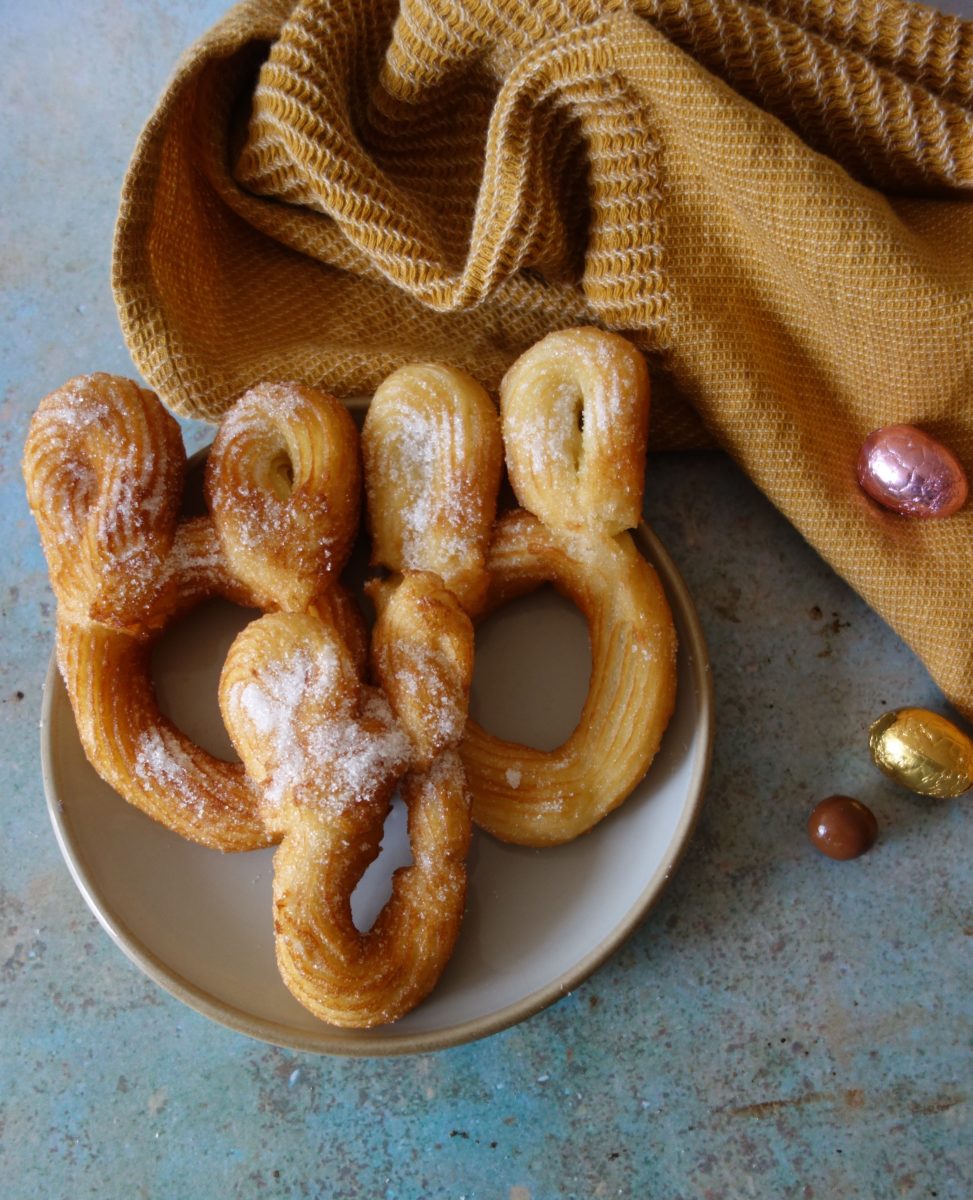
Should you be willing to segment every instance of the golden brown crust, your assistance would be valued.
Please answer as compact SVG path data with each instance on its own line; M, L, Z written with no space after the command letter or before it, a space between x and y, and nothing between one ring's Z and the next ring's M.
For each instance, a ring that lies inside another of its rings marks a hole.
M519 509L500 520L489 558L491 585L485 613L549 581L587 617L593 666L588 694L576 729L557 750L542 751L494 737L470 719L461 751L473 797L473 816L477 824L502 840L533 846L560 844L588 830L627 798L653 760L674 707L676 640L669 607L655 571L639 554L627 532L593 544L550 530L530 514Z
M358 432L347 410L329 394L295 384L262 384L248 391L224 417L206 463L206 495L224 555L234 575L249 588L259 608L303 612L324 592L346 562L357 531L361 486Z
M23 461L28 500L38 527L60 611L78 620L96 620L121 628L139 625L155 593L159 574L175 537L186 458L178 426L152 394L126 379L99 373L74 378L42 400L31 421Z
M150 643L99 624L82 625L65 621L58 624L57 653L59 666L71 701L83 749L100 776L131 804L182 837L221 851L251 850L271 843L257 815L257 797L240 764L220 760L196 745L159 711L150 677Z
M452 951L461 922L465 893L465 856L470 834L469 801L460 759L451 745L444 748L426 769L416 769L417 752L403 729L410 724L402 706L421 704L427 720L436 723L426 701L410 688L398 692L395 712L382 693L360 682L353 657L336 629L319 616L271 613L247 627L231 646L220 684L220 701L227 727L249 773L261 786L264 821L282 836L274 861L275 942L280 973L292 993L313 1013L332 1024L365 1027L397 1019L429 994ZM414 864L395 873L392 895L369 931L359 931L352 918L351 896L366 868L378 854L391 796L398 783L407 807ZM453 599L460 621L470 624Z
M349 590L340 583L335 583L309 608L310 614L318 616L323 622L334 626L351 656L358 676L363 678L367 672L369 656L369 632L365 618L355 598Z
M370 648L361 612L337 580L356 536L361 482L358 435L348 414L334 398L298 385L263 384L249 391L223 421L205 468L209 515L179 520L184 457L177 429L150 392L105 375L77 379L41 403L28 440L24 469L58 598L58 657L86 753L97 771L130 802L183 836L220 849L246 849L276 841L274 891L275 945L283 981L311 1012L336 1025L363 1027L397 1019L429 994L453 950L463 916L471 825L470 772L477 821L501 838L537 846L563 841L585 830L623 800L651 762L673 707L675 636L662 588L625 530L639 518L648 400L644 363L626 342L594 330L575 330L546 339L514 365L503 384L503 420L511 480L524 507L494 524L502 460L499 416L482 388L462 372L434 364L403 368L379 387L365 423L364 458L374 561L392 573L369 587L378 613ZM473 668L473 617L549 580L585 612L592 638L593 678L579 728L550 755L490 737L466 719ZM150 644L170 622L215 594L265 611L234 640L220 678L220 709L243 765L218 761L184 736L157 708L149 671ZM395 872L391 897L369 931L355 927L350 896L378 851L396 787L407 806L413 865Z
M634 527L641 518L649 408L649 378L644 359L634 346L622 337L593 328L576 328L550 334L525 352L508 371L500 387L503 436L509 478L521 505L536 515L551 528L612 534Z
M526 352L511 368L501 386L501 410L508 474L522 507L497 523L487 565L490 581L482 614L548 581L581 608L589 625L593 674L577 729L559 749L545 752L493 737L470 720L461 750L473 797L474 820L502 840L533 846L560 844L590 829L628 796L652 763L674 707L676 638L670 610L655 571L640 557L627 530L640 519L649 400L648 377L642 357L622 338L593 329L576 329L550 335Z
M475 611L486 589L485 557L495 513L502 465L502 447L497 409L481 386L463 371L436 364L414 364L394 372L380 385L370 404L361 435L373 563L397 573L408 569L437 573L468 611Z
M473 668L473 626L454 594L446 588L439 576L426 572L405 572L399 585L385 594L373 632L371 648L374 673L414 746L414 769L428 769L440 754L459 743L465 728Z
M333 1025L363 1028L394 1021L416 1006L433 989L454 949L462 921L466 889L466 858L470 835L469 800L462 767L455 751L441 757L433 771L405 777L400 786L408 811L408 829L415 863L396 872L390 897L371 929L363 934L354 925L348 900L351 888L378 850L385 810L361 811L355 827L339 830L330 820L307 818L299 837L285 838L275 855L274 887L278 967L291 992L311 1012Z
M350 549L360 494L357 433L345 409L331 397L281 385L254 390L227 416L210 457L210 487L215 515L178 520L185 458L178 427L153 395L129 381L101 374L75 379L41 402L27 441L24 465L28 494L38 523L58 601L58 659L86 754L96 771L131 803L181 836L220 850L252 850L274 840L259 816L256 792L240 766L219 760L188 739L158 710L149 669L149 645L169 624L209 597L222 596L247 607L283 608L316 600L345 633L360 664L366 660L361 616L344 590L328 587ZM281 444L295 470L295 486L283 497L271 474ZM242 539L246 553L227 553L233 534ZM232 512L234 494L250 499L251 507Z
M396 574L372 589L378 611L372 642L371 667L381 690L365 685L356 623L326 590L306 613L277 613L260 618L238 636L227 657L220 685L220 703L230 735L260 792L263 821L282 840L274 858L275 941L279 971L290 990L311 1012L336 1025L364 1027L397 1019L427 995L452 953L462 918L466 884L465 858L471 834L470 803L457 746L465 727L473 660L473 625L450 585L479 600L486 588L485 555L500 468L498 419L487 396L469 378L439 367L400 372L377 400L366 424L365 464L376 559ZM407 806L413 865L395 872L392 894L369 931L356 928L350 896L378 851L395 786Z

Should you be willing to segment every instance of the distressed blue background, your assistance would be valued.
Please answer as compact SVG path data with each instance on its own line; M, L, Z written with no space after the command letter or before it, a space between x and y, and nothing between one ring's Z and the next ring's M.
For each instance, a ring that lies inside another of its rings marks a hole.
M569 1197L763 1198L937 1197L966 1200L971 1194L971 801L929 804L892 787L868 763L866 725L888 705L943 705L925 671L727 460L716 454L653 459L646 510L694 592L711 647L719 734L706 806L689 854L658 908L624 948L574 994L524 1024L476 1045L407 1060L345 1061L279 1051L220 1028L163 993L120 954L89 913L61 861L45 810L36 744L41 688L52 639L52 602L18 467L27 420L37 399L72 375L97 369L132 374L108 290L110 241L121 178L139 128L180 51L221 13L222 2L96 0L79 8L42 0L1 6L6 47L0 82L0 288L0 349L3 656L0 662L0 739L5 779L0 824L0 1192L12 1198L354 1197L552 1200ZM869 802L881 820L881 844L860 862L835 864L810 850L802 828L814 801L839 789Z

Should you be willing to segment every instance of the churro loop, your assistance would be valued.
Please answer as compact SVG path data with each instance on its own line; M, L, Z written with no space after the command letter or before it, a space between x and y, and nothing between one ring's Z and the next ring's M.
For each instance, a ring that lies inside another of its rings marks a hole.
M32 419L25 448L24 469L29 503L36 519L60 615L79 621L98 621L121 628L142 623L157 590L157 581L175 539L186 458L178 425L153 395L130 380L100 373L74 378L42 400Z
M234 575L247 586L260 608L303 612L320 597L346 562L357 531L361 484L357 431L347 410L336 401L321 403L323 393L299 385L262 384L249 390L223 419L207 462L206 494L224 555Z
M622 337L593 328L577 328L550 334L522 355L511 367L501 384L503 438L509 477L519 503L551 528L612 535L636 526L641 518L649 405L649 379L644 360L636 348Z
M470 833L469 804L462 767L455 748L453 699L470 685L454 672L444 678L443 708L406 684L396 694L397 712L382 693L360 681L354 660L337 630L318 616L273 613L251 624L233 643L221 678L220 699L226 725L246 767L261 788L263 820L282 839L274 859L275 946L281 977L298 1000L319 1018L339 1026L366 1027L395 1020L424 998L435 984L456 943L465 895L465 859ZM460 649L455 661L472 663L472 630L468 619L437 578L419 577L417 588L434 596L431 622L401 621L393 598L379 622L378 641L391 639L419 662L446 643ZM398 784L406 804L414 864L396 871L390 897L370 930L362 932L354 924L350 897L370 862L377 856L393 792ZM450 741L432 740L435 757L426 769L413 769L425 760L405 731L423 725L446 732Z
M461 750L473 797L474 821L502 840L533 846L559 844L588 830L622 802L648 770L674 707L676 638L670 610L654 569L640 556L627 530L640 517L649 401L647 372L638 353L623 339L590 328L549 335L520 358L502 382L501 412L509 477L522 507L499 520L487 564L491 582L481 614L548 581L580 608L588 621L593 673L577 730L559 748L549 753L493 737L470 720Z
M563 843L585 832L626 799L652 762L673 709L675 693L675 640L669 608L655 571L639 554L628 534L592 545L578 545L571 536L554 532L524 510L516 510L499 521L489 560L492 582L483 615L547 582L578 607L588 622L592 662L588 694L576 729L558 749L546 752L495 737L470 718L461 750L473 797L475 823L504 841L535 846Z
M368 514L373 562L395 573L409 569L436 572L469 612L479 607L488 585L485 562L502 468L502 450L497 410L483 388L465 372L437 364L416 364L400 368L379 385L366 415L362 436Z
M183 837L220 850L247 850L271 841L257 811L257 796L241 765L217 759L187 737L159 710L150 673L151 646L168 625L203 600L219 596L248 607L269 607L273 599L267 588L259 595L231 568L215 523L209 516L178 520L186 458L178 428L153 395L127 380L100 374L74 379L40 403L27 440L24 465L29 500L38 523L58 603L57 655L85 753L97 773L130 803ZM348 598L333 590L320 600L362 652L354 608ZM287 578L277 603L288 603L292 590ZM339 403L321 394L316 403L324 409ZM214 472L221 475L220 452L216 447ZM354 429L350 446L357 462Z

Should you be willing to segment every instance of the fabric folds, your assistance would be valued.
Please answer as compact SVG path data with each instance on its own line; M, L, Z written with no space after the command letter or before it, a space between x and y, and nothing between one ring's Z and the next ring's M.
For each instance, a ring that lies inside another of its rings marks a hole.
M973 505L945 522L911 521L880 511L860 494L854 477L858 446L873 427L900 422L919 424L951 446L973 476L973 24L900 0L400 0L247 0L187 52L140 138L125 182L116 234L113 281L122 328L138 368L174 412L213 419L260 379L291 379L326 387L342 397L367 396L388 372L408 361L439 360L467 369L492 390L517 354L552 329L589 322L626 333L647 355L654 378L653 449L722 445L808 539L923 657L948 697L973 720Z

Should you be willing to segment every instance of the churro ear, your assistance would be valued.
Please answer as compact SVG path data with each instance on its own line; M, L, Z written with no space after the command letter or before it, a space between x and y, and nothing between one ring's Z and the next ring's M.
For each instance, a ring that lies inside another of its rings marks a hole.
M175 538L186 458L178 425L153 394L126 379L99 373L75 378L42 400L30 424L23 464L27 493L48 563L52 586L63 613L120 627L135 625L143 620L159 586L163 565Z
M224 417L207 461L206 494L225 557L233 573L252 591L259 606L301 612L321 596L343 569L357 534L361 486L358 430L343 404L327 393L295 384L262 384L248 391Z
M520 356L505 376L500 389L503 436L509 479L520 504L553 529L597 531L611 535L636 526L641 519L649 406L649 375L642 355L625 338L593 328L578 328L550 334Z
M383 381L371 401L362 434L368 517L373 546L372 561L394 572L413 570L437 573L468 611L476 611L486 590L485 560L495 517L502 462L500 427L496 408L483 388L464 372L438 364L418 364L401 368Z

